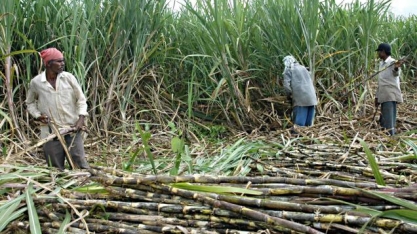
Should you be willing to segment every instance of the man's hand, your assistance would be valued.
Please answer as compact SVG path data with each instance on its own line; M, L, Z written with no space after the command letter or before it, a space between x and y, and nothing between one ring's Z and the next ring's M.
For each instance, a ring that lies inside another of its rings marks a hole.
M404 60L402 59L398 59L400 60L395 61L394 67L394 71L397 72L398 72L400 68L404 62Z
M81 130L84 126L84 116L82 115L80 115L79 118L73 127L77 128L76 129L76 131L77 131Z
M47 124L49 120L49 117L47 115L43 114L40 114L42 115L38 117L37 120L45 124Z
M378 107L379 105L378 98L375 98L375 102L374 103L375 107Z
M394 65L394 67L398 69L399 68L403 65L404 61L403 59L400 59L396 61Z

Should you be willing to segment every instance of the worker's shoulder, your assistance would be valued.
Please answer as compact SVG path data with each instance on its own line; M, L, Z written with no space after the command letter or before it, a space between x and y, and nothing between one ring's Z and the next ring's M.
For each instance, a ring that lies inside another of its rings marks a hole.
M30 84L38 83L42 82L44 76L44 72L41 73L37 75L33 78L32 78L30 82L32 83Z
M385 63L391 63L396 61L393 57L389 56L385 61Z
M294 70L297 70L299 72L308 72L307 68L305 66L298 63L297 62L294 66Z
M60 75L62 78L75 79L76 79L74 75L73 74L69 72L64 71L63 72L62 71Z
M296 68L301 69L305 68L303 69L307 68L303 65L297 62L297 63L294 64L294 67L298 67Z
M63 71L60 75L60 79L65 80L67 80L67 82L76 83L78 83L78 80L77 79L72 73Z

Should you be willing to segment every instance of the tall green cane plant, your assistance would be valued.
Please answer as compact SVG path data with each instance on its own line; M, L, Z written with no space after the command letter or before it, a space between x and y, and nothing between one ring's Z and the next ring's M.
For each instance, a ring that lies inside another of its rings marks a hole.
M210 64L213 71L219 72L220 79L224 80L229 91L231 106L229 110L233 112L233 116L237 124L243 128L244 123L257 120L249 110L251 104L245 101L245 96L242 92L244 83L251 78L243 78L237 74L239 70L247 71L248 67L249 49L250 42L254 25L252 16L253 12L250 11L249 1L233 1L231 2L219 0L213 1L198 1L195 8L189 0L187 3L186 8L196 19L195 25L193 25L192 30L199 33L194 33L193 38L198 42L194 48L196 53L209 56L212 60Z

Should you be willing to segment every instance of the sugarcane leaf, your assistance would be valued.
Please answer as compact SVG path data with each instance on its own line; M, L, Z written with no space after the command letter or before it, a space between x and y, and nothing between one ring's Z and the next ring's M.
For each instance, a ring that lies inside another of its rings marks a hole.
M56 194L61 193L59 192L63 189L65 189L79 183L79 181L75 180L69 180L71 181L66 181L65 183L60 185L60 186L55 188L53 192L50 194Z
M21 202L21 200L25 197L23 196L19 196L19 197L12 200L8 202L0 207L0 232L8 225L11 220L9 220L10 215L17 209Z
M0 189L0 195L3 195L10 192L11 189L9 188L3 188L5 189Z
M258 163L256 166L258 171L261 173L265 172L264 171L264 169L262 165Z
M370 191L362 189L359 189L365 193L375 196L376 196L384 200L388 201L392 203L409 209L415 211L417 211L417 205L414 203L404 199L396 197L392 195L387 194L374 191Z
M32 198L33 188L31 183L29 181L26 191L25 196L26 194L26 202L28 210L29 222L29 223L31 234L42 234L39 219L37 213L37 211Z
M146 132L143 131L139 123L136 123L136 128L140 135L143 143L145 152L151 164L153 171L154 174L157 174L154 157L150 149L148 142L151 137L151 136L150 132L146 131Z
M13 126L13 123L10 117L4 112L0 109L0 116L2 116L2 118L6 120L9 124L11 126Z
M175 133L176 131L177 133L177 129L174 123L170 121L169 121L167 125L170 127L171 131Z
M185 145L184 150L184 155L182 156L183 160L187 163L188 167L188 170L191 175L193 172L193 164L190 151L188 145Z
M18 50L20 51L15 51L8 54L6 54L2 55L1 60L5 59L7 57L11 56L18 55L26 53L37 53L37 51L35 50Z
M174 153L181 153L183 151L184 145L184 140L183 140L178 137L173 137L171 140L171 146Z
M129 162L124 163L123 169L127 171L132 171L132 166L134 163L138 155L144 151L143 147L141 147L137 148L133 153L132 152L130 157L128 161Z
M262 195L262 192L248 189L234 187L226 186L215 186L201 185L197 185L189 183L174 183L170 186L177 188L194 191L206 192L215 193L235 193L251 195Z
M408 155L404 155L396 157L385 158L384 161L404 161L402 162L406 161L415 160L417 159L417 154L410 154ZM411 164L408 164L409 167L415 167Z
M66 210L66 214L64 219L62 223L58 232L58 234L65 234L65 229L67 225L71 220L71 216L69 212L67 211L69 210Z
M17 180L18 179L3 179L1 180L0 181L0 186L6 187L5 184L10 183L11 183Z
M414 155L414 159L416 159L417 157L417 145L414 141L410 140L402 140L413 149Z
M27 211L27 207L24 207L14 212L10 215L6 217L5 216L5 220L0 220L1 224L0 225L0 232L11 222L23 215L23 213Z
M74 188L71 190L78 192L93 194L107 194L108 192L102 185L98 184L92 184L88 185Z
M382 185L384 186L386 185L384 180L380 172L379 167L376 161L374 156L366 143L361 139L359 139L360 142L364 150L368 160L368 162L373 172L374 176L375 179L378 185Z
M181 159L181 154L177 154L175 158L174 166L170 171L170 175L178 175Z
M382 217L394 219L399 220L403 222L414 223L412 224L417 224L417 212L415 211L404 209L398 209L394 210L390 210L382 212L383 211L378 211L379 213L372 216L372 218L362 226L359 232L359 233L363 233L366 227L376 218Z
M349 205L353 207L356 207L355 211L357 211L361 213L366 214L373 216L376 216L382 214L382 212L378 210L373 209L368 207L359 205L352 203L341 200L334 199L330 198L324 198L324 200L328 200L341 203L342 204Z
M178 174L182 158L182 154L184 153L184 140L179 138L180 137L173 137L171 140L171 147L173 151L176 155L174 165L170 172L170 175L176 175Z
M14 174L18 173L18 171L26 171L30 170L35 171L37 172L21 172L24 174L36 174L43 173L49 174L50 172L50 170L40 167L36 167L32 166L28 167L29 166L24 167L26 166L11 165L5 164L6 165L1 165L0 168L4 170L9 169L13 169L17 171L15 172L14 173ZM46 174L42 174L44 175Z
M382 214L382 212L380 211L365 207L361 206L356 206L356 210L355 211L365 214L367 214L373 216L377 216Z
M18 179L22 179L22 177L30 177L35 178L45 176L45 174L37 173L30 173L32 172L25 173L21 172L23 173L11 173L0 175L0 182L3 182L3 180L9 180L6 182L9 182L11 180Z
M141 131L140 133L142 140L147 142L148 141L149 141L151 137L151 133L146 131L145 132Z
M390 210L382 212L383 213L379 216L383 217L395 219L400 220L404 222L408 222L410 223L417 224L417 211L405 209L397 209L393 210Z

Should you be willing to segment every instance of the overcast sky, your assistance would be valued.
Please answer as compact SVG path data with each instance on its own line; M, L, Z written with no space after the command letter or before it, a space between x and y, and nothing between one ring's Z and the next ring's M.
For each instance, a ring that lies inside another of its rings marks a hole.
M397 15L408 16L411 14L417 14L417 1L415 0L391 0L391 11ZM352 0L337 0L337 2L343 2L347 3L348 2L352 2ZM366 2L366 0L361 0L362 2Z
M391 11L397 15L408 16L411 14L417 15L417 1L415 0L392 0L391 3ZM180 5L178 3L184 2L181 0L169 0L171 3L171 5L174 5L174 2L178 2L175 4L178 6L174 7L178 9ZM337 0L337 2L344 2L346 3L354 1L352 0ZM361 0L362 2L366 2L366 0Z

